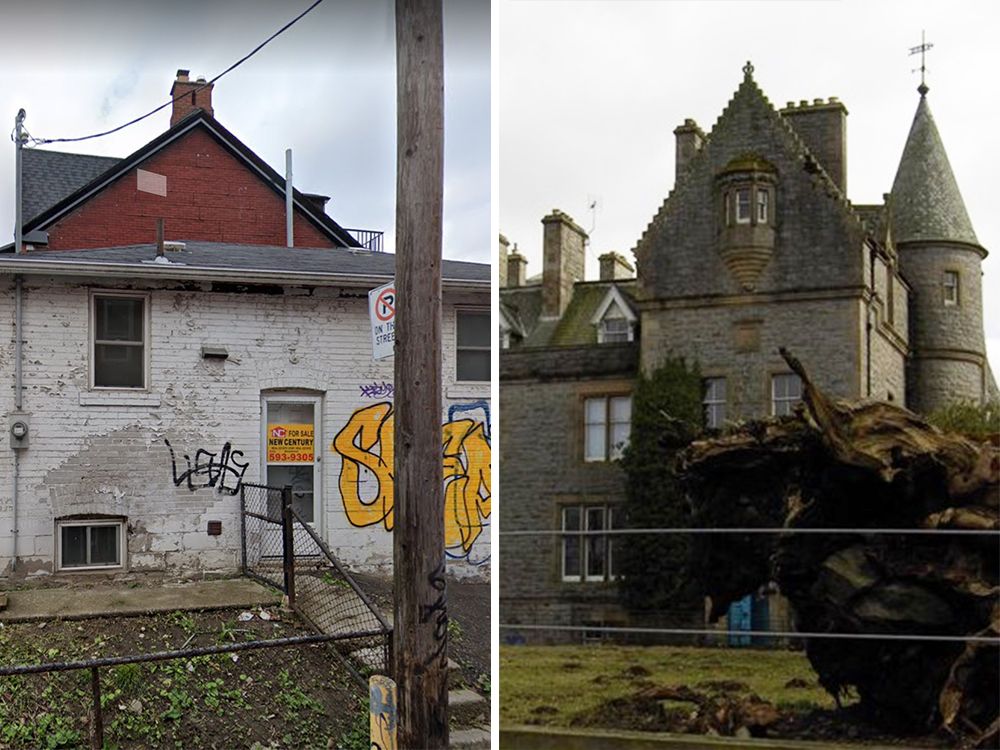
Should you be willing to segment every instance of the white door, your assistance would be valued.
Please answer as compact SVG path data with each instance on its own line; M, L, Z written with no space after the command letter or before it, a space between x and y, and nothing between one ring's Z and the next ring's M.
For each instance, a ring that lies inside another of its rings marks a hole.
M301 519L322 535L322 485L321 481L322 437L320 433L322 406L322 397L295 395L265 395L262 404L262 476L264 485L280 488L291 485L293 507ZM315 554L317 550L308 533L300 529L295 532L295 550L297 555ZM281 516L278 501L273 508L268 507L268 515L275 519ZM280 528L275 527L276 533L280 534Z

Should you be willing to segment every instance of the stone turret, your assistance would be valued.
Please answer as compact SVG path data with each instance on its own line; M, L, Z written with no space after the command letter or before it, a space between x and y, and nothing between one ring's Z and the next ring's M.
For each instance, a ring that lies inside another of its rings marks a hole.
M926 414L953 402L965 400L982 403L995 388L986 359L983 325L981 262L988 253L978 242L926 98L926 87L920 87L921 96L896 175L889 202L891 232L899 254L901 272L913 288L910 306L910 338L911 358L907 373L907 407Z

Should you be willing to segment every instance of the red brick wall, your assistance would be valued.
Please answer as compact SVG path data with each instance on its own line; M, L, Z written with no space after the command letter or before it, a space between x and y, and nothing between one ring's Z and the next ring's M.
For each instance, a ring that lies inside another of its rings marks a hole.
M140 164L139 168L167 176L167 197L137 191L136 168L131 170L75 210L47 228L50 250L80 249L156 242L156 218L164 218L166 240L194 240L265 245L285 245L285 201L240 161L228 152L203 130L197 129L186 134ZM294 244L303 247L331 247L335 244L297 210L294 220Z

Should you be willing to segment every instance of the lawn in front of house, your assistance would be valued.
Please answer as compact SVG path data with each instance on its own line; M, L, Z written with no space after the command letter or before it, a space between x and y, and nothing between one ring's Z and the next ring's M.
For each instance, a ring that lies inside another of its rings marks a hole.
M807 659L800 651L652 646L573 645L569 646L501 646L501 697L500 712L502 725L534 724L568 726L613 699L624 698L652 685L685 685L697 690L722 681L742 683L751 691L782 709L806 712L817 708L828 709L835 705L833 699L820 687Z

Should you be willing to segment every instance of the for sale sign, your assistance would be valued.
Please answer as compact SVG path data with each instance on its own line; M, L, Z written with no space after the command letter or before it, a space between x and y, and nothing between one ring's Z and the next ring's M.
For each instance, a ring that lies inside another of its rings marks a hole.
M372 332L373 358L377 360L392 356L395 342L394 323L397 304L397 297L394 281L370 291L369 296L370 317Z
M267 425L267 463L314 463L314 424L295 424L273 423Z

